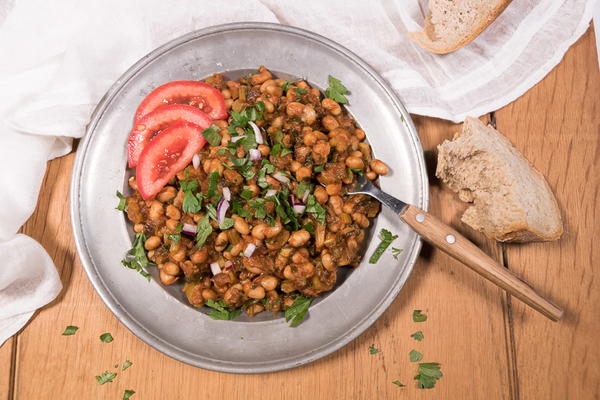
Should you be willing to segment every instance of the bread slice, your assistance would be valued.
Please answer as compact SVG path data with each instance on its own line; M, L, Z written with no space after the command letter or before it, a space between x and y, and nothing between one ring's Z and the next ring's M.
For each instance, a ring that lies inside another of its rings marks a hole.
M474 203L462 215L462 221L474 229L482 232L488 237L504 242L520 242L556 240L561 236L563 229L560 212L556 200L545 179L500 132L475 118L467 117L460 132L455 135L452 141L447 140L438 146L438 161L436 175L454 191L458 193L461 200Z
M416 32L409 32L410 39L429 51L440 54L449 53L471 42L490 24L491 24L510 2L512 0L429 0L429 12L426 18L423 30Z

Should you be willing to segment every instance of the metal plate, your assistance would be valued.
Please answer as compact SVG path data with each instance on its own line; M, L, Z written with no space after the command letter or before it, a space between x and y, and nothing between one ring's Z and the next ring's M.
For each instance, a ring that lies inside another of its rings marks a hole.
M364 262L335 290L310 307L310 317L296 328L290 328L281 317L214 321L198 310L186 305L155 281L148 282L135 272L120 266L121 257L131 246L131 230L122 213L115 210L115 191L126 187L126 143L136 106L153 88L167 81L183 79L202 79L216 72L248 70L264 65L273 71L304 78L321 88L327 87L327 74L337 77L351 90L349 110L366 132L376 157L385 161L393 172L379 182L385 191L422 208L427 209L428 187L421 145L408 113L384 80L370 67L347 49L314 33L281 25L260 23L239 23L212 27L186 35L155 50L130 68L111 88L94 111L85 138L79 147L71 186L71 214L76 243L83 265L92 284L108 307L123 324L144 341L169 356L198 367L225 372L248 373L268 372L291 368L316 360L340 348L358 336L380 316L395 298L410 274L421 245L420 238L385 208L374 223L374 233L385 227L400 236L393 244L405 250L397 261L388 250L376 265ZM367 254L371 254L379 240L374 240L368 245Z

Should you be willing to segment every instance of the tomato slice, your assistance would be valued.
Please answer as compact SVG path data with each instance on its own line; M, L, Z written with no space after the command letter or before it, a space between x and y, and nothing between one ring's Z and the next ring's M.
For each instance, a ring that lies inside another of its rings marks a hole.
M222 93L214 87L206 83L197 81L173 81L162 85L152 91L140 104L136 112L134 122L137 124L144 116L160 106L166 104L186 104L194 106L207 113L211 118L217 120L227 118L227 111Z
M134 126L130 134L128 142L128 164L130 168L136 167L138 160L143 149L152 139L157 132L167 127L171 124L178 121L186 121L197 125L204 130L212 124L212 119L205 113L196 107L183 104L170 104L160 106L140 119Z
M138 190L144 200L152 198L180 171L184 169L190 162L195 154L205 145L206 141L201 134L202 130L199 126L188 122L176 122L159 133L145 147L141 153L136 170L136 178Z

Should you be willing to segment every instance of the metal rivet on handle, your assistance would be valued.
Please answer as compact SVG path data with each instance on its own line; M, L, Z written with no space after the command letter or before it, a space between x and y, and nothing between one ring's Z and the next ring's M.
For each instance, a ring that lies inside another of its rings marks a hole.
M425 218L424 214L418 213L415 217L417 221L421 223L424 222Z
M450 234L446 236L446 241L450 244L454 244L456 240L455 236Z

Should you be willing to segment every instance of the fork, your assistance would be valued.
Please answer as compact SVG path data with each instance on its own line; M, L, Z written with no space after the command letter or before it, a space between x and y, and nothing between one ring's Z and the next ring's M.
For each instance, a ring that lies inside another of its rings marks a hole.
M427 212L415 206L406 203L380 190L363 176L359 176L352 190L347 194L366 194L376 199L389 208L423 238L436 247L445 252L482 276L544 315L554 321L558 321L563 316L563 310L540 294L527 283L499 264L474 244L455 230Z

